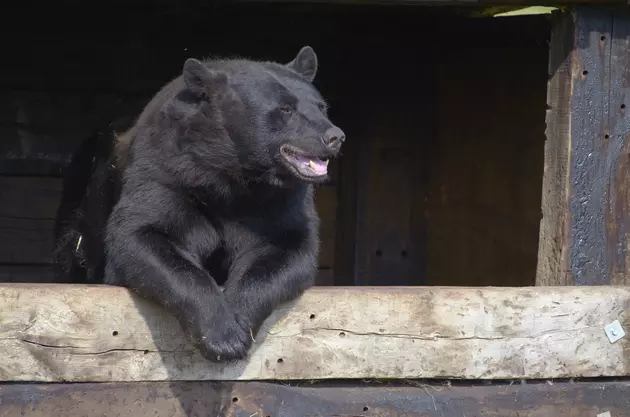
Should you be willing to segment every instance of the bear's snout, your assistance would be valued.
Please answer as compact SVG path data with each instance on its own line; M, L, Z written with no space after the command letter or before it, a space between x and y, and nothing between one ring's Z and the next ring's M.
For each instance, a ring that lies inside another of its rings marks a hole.
M326 131L322 137L322 142L328 147L337 152L345 140L345 134L338 126L333 126Z

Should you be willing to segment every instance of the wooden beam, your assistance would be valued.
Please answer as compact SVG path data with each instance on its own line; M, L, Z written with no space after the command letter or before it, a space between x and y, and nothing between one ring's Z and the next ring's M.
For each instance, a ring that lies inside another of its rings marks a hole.
M87 416L116 417L181 417L204 416L261 417L326 416L397 416L416 417L475 416L488 415L506 417L594 417L599 416L630 417L630 382L603 382L512 384L504 384L489 386L449 386L409 381L415 385L365 384L302 384L298 386L256 382L219 383L214 382L138 383L103 384L20 384L0 385L3 417L62 417Z
M630 238L630 207L627 203L630 196L630 183L627 179L630 171L630 118L624 100L630 96L630 86L627 81L630 59L627 52L630 45L630 16L627 12L580 7L567 14L556 14L550 50L550 78L548 92L547 137L542 202L543 219L541 223L537 285L581 285L626 284L630 265L628 254Z
M174 318L121 287L39 284L35 285L3 284L0 290L0 381L83 381L236 380L456 378L477 379L593 377L630 375L630 337L611 343L603 328L616 319L629 330L630 287L486 288L430 287L424 288L384 287L313 288L297 301L277 310L260 331L249 360L227 365L207 362L188 344Z
M557 6L562 7L577 4L581 5L585 4L604 5L627 5L626 0L236 0L237 3L258 3L262 2L271 3L286 3L307 4L312 3L350 5L358 5L399 6L403 5L408 6L480 6L486 5L491 6L508 6L512 5L519 6Z

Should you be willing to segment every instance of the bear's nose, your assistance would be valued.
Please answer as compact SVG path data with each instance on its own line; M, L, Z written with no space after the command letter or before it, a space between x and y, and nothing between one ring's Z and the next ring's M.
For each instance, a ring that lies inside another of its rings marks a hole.
M337 148L341 146L341 145L345 140L345 134L338 126L333 126L326 131L322 139L325 145L333 148Z

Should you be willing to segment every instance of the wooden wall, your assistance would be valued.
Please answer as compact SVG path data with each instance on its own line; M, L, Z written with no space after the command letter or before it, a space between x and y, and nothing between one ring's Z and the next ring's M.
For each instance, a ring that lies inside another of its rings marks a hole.
M54 244L53 234L54 222L62 191L62 179L55 177L0 176L0 214L0 282L52 282L51 256ZM320 271L318 278L318 285L331 285L333 281L334 248L336 204L336 187L332 185L321 187L317 191L317 208L323 221L320 231L322 239L322 250L320 254Z
M68 20L62 7L42 11L18 37L24 44L6 44L7 65L0 68L0 234L0 280L45 280L49 275L52 225L60 195L61 174L76 146L89 135L116 120L122 127L134 117L154 92L179 72L186 57L213 54L290 61L302 45L312 45L320 57L320 69L316 83L331 105L331 118L345 130L348 140L339 161L331 167L333 181L317 190L317 203L322 222L319 285L532 285L535 273L541 186L548 27L543 18L457 19L438 9L249 4L210 6L205 9L180 7L130 8L124 18L110 10L73 10L84 15L99 14L99 20ZM207 16L222 16L208 26ZM113 31L108 22L118 20L118 30Z
M438 55L437 78L436 127L427 162L430 170L428 206L428 260L427 283L434 285L483 285L508 286L534 285L537 261L543 167L549 24L544 18L527 18L484 19L482 28L479 21L472 21L450 33Z
M124 18L114 10L84 10L56 5L54 9L43 7L15 37L21 41L5 44L5 64L0 69L0 208L0 281L46 281L51 279L50 257L53 246L52 228L61 193L62 175L72 153L80 143L96 131L104 129L113 122L123 129L138 114L149 99L162 85L178 74L185 59L190 56L235 55L289 62L304 44L310 44L317 50L321 64L317 83L332 107L332 117L352 137L352 129L345 129L339 97L344 96L345 74L331 70L351 46L343 44L336 48L326 48L334 34L343 31L341 23L329 18L330 32L315 30L318 25L308 14L298 12L297 22L286 18L293 15L290 7L224 6L190 10L183 6L168 6L151 8L130 6ZM319 285L332 285L335 254L337 195L337 161L330 165L331 182L317 189L317 205L322 221L321 233L322 243ZM224 16L212 25L207 25L207 16L218 14ZM68 17L76 12L83 15L84 20ZM260 20L261 13L269 16L267 20ZM115 28L110 25L112 21L119 22Z
M382 97L385 105L376 107L369 117L375 122L362 126L361 143L356 151L357 193L354 219L356 225L354 282L365 285L533 285L536 274L544 143L549 24L544 17L439 20L435 28L416 29L415 36L406 27L396 28L398 60L389 60L388 52L379 52L386 62L398 64ZM342 176L352 167L345 165Z

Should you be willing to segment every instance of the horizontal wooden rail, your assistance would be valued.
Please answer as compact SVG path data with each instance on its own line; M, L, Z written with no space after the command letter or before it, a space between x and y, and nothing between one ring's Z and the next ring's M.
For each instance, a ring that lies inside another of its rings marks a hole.
M49 384L0 384L1 412L2 417L73 417L82 416L117 417L188 417L197 416L270 417L320 416L371 417L395 416L414 417L475 416L524 417L630 417L630 383L621 381L609 382L567 382L516 384L495 384L484 386L430 384L425 382L409 384L369 383L358 381L346 383L299 383L182 381L176 382Z
M486 5L495 6L564 6L588 4L599 5L627 5L627 0L271 0L274 3L319 3L330 4L353 5L359 5L363 4L385 6L405 5L408 6L446 6L450 5L461 6L482 6ZM248 3L269 2L270 0L235 0L241 3Z
M0 291L0 381L109 381L206 380L272 380L350 378L465 378L469 379L622 376L630 374L630 345L627 336L611 344L603 327L616 320L629 329L630 287L594 286L586 287L467 288L453 287L408 288L404 287L313 288L297 301L277 310L261 329L249 360L229 365L206 362L187 341L175 320L156 306L119 287L40 284L3 284Z

